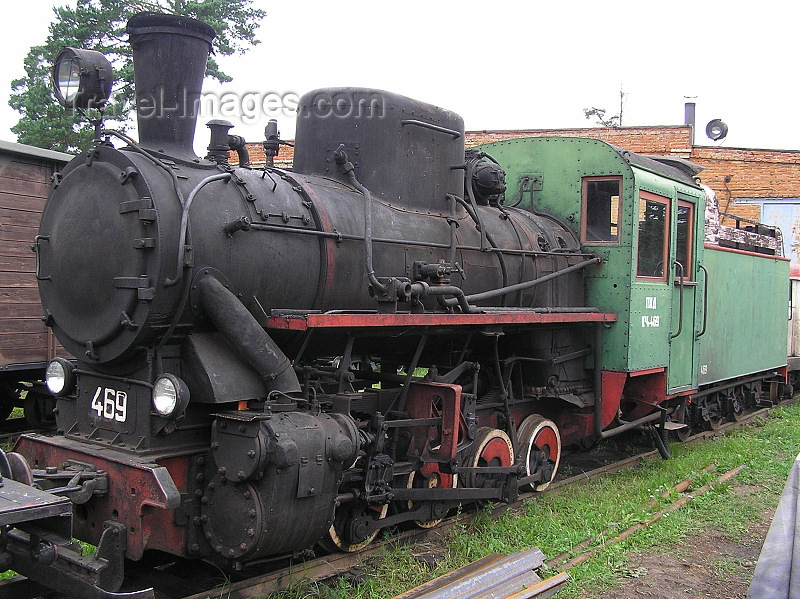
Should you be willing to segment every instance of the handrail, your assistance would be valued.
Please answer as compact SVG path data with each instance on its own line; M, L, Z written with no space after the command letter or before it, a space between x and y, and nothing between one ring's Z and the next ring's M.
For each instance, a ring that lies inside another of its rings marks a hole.
M455 130L440 126L414 119L401 120L401 126L412 125L417 126L439 132L453 136L454 139L458 139L461 137L461 133Z
M707 319L707 311L708 289L708 272L706 268L701 264L697 267L704 272L704 284L703 307L703 321L702 330L695 336L695 340L699 339L700 337L704 335L706 331Z
M33 245L31 247L35 254L35 278L40 281L47 280L51 280L51 276L42 276L40 272L40 256L39 251L40 247L39 242L43 240L48 242L50 238L49 235L45 235L37 234L34 239Z
M678 329L676 333L671 335L669 339L674 339L680 335L682 331L683 318L684 296L684 268L682 264L676 260L674 262L674 266L678 267L680 271L679 280L679 286L680 290L679 297L679 318Z

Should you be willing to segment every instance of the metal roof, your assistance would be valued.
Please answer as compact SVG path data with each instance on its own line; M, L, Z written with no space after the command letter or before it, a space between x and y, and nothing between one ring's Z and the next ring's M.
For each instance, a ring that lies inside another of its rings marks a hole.
M9 142L0 140L0 151L8 153L13 153L21 155L30 156L66 163L72 160L76 156L61 152L13 142Z

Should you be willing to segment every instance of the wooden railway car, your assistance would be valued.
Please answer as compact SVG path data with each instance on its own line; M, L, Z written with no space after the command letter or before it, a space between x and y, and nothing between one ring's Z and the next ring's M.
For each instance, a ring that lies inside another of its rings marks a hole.
M37 235L39 222L46 199L52 188L51 176L73 158L67 154L16 143L0 141L0 417L6 418L14 407L23 406L30 425L36 427L52 423L53 398L42 383L46 363L56 355L67 356L50 330L41 320L42 312L37 288L35 255L30 249Z

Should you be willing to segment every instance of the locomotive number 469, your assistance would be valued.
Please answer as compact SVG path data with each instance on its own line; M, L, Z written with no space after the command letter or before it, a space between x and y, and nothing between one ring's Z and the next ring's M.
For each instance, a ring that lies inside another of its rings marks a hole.
M125 422L127 415L127 393L123 391L118 391L112 388L97 387L90 407L97 413L99 417L119 422Z

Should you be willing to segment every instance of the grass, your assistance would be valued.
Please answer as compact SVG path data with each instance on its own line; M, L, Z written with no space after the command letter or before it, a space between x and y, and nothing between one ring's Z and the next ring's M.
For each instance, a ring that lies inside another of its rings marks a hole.
M597 553L587 562L572 569L567 587L558 595L560 599L583 597L587 588L599 593L616 585L621 578L642 575L628 557L634 551L675 551L685 539L714 529L736 543L753 522L760 521L765 510L776 506L794 459L800 449L800 403L773 410L767 422L749 425L722 438L687 444L672 443L672 460L653 458L632 469L547 492L524 502L521 508L494 518L486 507L470 523L454 527L432 568L418 556L427 552L425 547L403 547L364 564L365 576L341 577L331 586L316 584L296 587L285 593L276 594L274 598L318 597L322 599L386 599L491 553L509 553L538 546L547 557L555 557L590 537L595 537L594 546L636 523L648 520L653 513L672 503L678 496L673 492L666 500L659 496L684 479L693 478L693 490L717 478L723 473L743 464L747 467L731 484L716 485L674 513ZM720 560L713 568L722 578L735 564ZM711 463L717 468L710 474L700 472ZM651 499L657 502L655 507L646 508ZM543 572L544 576L556 574L556 570ZM734 484L738 492L729 492Z

